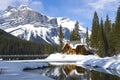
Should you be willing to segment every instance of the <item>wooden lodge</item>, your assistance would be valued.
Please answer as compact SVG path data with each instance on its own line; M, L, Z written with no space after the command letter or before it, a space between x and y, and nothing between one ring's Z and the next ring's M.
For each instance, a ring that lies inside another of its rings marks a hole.
M62 49L63 53L70 54L84 55L89 55L94 53L91 52L93 51L89 49L86 45L78 43L72 42L67 42L63 47Z

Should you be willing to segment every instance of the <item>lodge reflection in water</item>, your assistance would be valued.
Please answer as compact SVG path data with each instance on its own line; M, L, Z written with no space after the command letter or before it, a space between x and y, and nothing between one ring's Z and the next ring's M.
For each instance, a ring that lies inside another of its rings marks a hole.
M67 79L72 80L84 80L82 79L86 80L90 80L91 76L90 78L90 71L85 69L84 68L73 65L64 65L62 68L62 70L65 75Z

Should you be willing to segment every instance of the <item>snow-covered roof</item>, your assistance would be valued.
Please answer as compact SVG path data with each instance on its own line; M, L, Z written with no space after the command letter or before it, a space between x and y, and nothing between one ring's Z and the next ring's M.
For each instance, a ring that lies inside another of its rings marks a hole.
M67 41L65 45L62 47L64 48L66 44L69 44L72 49L77 49L75 48L79 45L84 45L84 46L86 50L90 50L88 46L87 48L87 45L83 43L82 43L79 41Z
M73 49L77 49L75 48L79 45L83 45L80 43L74 44L70 43L70 45Z

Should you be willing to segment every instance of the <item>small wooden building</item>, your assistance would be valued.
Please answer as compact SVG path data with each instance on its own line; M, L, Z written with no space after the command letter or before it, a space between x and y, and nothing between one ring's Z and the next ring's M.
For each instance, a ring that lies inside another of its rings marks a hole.
M64 53L71 54L76 54L76 50L70 46L71 45L67 42L63 47L62 50Z
M84 55L94 54L92 52L92 50L91 50L87 47L84 45L79 43L75 44L73 44L69 42L68 42L63 46L62 50L64 53L71 54Z

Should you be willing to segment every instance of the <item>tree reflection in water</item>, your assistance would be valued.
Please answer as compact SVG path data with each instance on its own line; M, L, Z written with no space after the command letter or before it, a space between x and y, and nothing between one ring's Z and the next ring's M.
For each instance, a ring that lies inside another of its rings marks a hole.
M94 80L120 80L120 77L113 75L112 75L105 73L95 71L91 71L91 79Z

